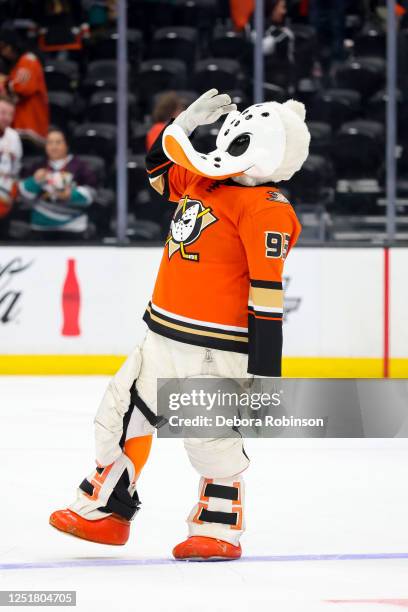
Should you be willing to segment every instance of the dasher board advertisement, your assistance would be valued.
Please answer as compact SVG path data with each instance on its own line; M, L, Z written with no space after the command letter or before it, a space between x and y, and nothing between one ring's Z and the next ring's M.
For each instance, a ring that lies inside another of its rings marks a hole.
M162 253L161 247L0 247L0 368L3 373L12 373L24 356L53 356L54 365L61 358L77 359L77 373L98 372L97 360L92 369L90 359L103 358L105 365L99 373L113 372L119 362L144 338L145 326L142 317L152 292ZM297 247L288 256L284 272L285 305L284 326L284 353L287 372L296 376L319 376L315 368L330 376L341 375L381 376L384 356L384 335L389 334L390 356L397 364L402 376L408 363L408 324L404 306L407 302L405 284L401 280L408 263L408 249L393 249L390 253L390 314L389 329L384 329L384 248L305 248ZM23 371L30 373L27 357ZM38 358L34 370L41 373ZM88 356L88 370L84 365L84 359Z

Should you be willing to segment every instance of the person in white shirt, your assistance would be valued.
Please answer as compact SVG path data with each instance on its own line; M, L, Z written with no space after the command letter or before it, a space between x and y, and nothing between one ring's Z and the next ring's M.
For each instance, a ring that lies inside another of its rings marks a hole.
M17 182L21 167L22 151L21 141L17 131L10 127L14 117L15 107L13 101L4 95L0 95L0 223L8 217L13 205L18 191Z
M265 11L267 11L267 22L263 40L262 43L264 55L268 56L274 54L278 45L287 39L288 42L286 52L290 61L294 61L293 55L294 53L294 36L292 31L289 27L285 27L285 21L287 10L286 0L269 0L265 6Z

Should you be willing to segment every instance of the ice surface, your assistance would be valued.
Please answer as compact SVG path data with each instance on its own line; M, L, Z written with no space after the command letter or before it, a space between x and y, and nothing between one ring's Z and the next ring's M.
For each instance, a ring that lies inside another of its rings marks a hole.
M0 379L1 426L0 431L0 589L77 590L77 610L105 612L207 611L267 611L286 612L398 611L408 607L408 445L406 440L375 441L279 440L247 440L246 448L253 461L246 475L247 491L247 531L242 540L244 558L239 562L208 563L187 563L171 561L171 548L186 535L185 517L196 498L198 478L190 465L180 441L157 440L138 487L143 506L132 527L131 539L125 547L98 546L61 534L47 525L50 512L72 501L75 487L94 468L92 419L108 380L104 377L4 377Z

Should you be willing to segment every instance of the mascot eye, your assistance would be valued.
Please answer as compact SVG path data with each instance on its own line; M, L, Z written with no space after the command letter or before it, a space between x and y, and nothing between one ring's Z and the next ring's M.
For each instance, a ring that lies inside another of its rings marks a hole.
M241 134L234 139L230 144L227 150L228 153L233 156L239 156L243 154L248 148L250 141L250 134Z

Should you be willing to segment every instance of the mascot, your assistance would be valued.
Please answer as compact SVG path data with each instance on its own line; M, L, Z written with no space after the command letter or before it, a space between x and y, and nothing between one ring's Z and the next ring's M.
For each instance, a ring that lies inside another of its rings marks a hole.
M277 377L281 375L283 295L282 275L285 258L299 236L300 225L293 209L275 184L289 179L300 169L308 155L310 136L305 123L304 105L291 99L283 104L272 102L253 105L239 113L229 96L213 89L202 95L163 130L147 156L146 165L151 186L176 206L152 297L143 316L148 328L144 342L133 351L109 384L95 418L96 468L79 486L76 500L66 509L54 512L50 518L51 525L66 533L95 542L116 545L125 544L129 536L130 526L140 504L136 488L137 479L148 457L157 420L157 378L215 377L238 378L258 376ZM189 460L200 477L198 499L187 519L188 537L173 549L175 559L235 559L241 556L240 538L245 528L243 471L250 465L240 437L226 438L187 438L184 443ZM196 151L191 136L198 126L214 122L227 113L216 140L216 149L205 154Z

